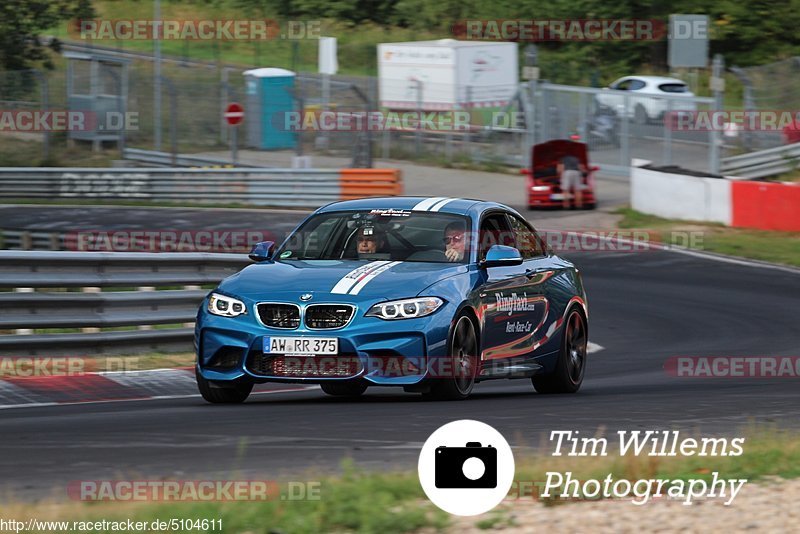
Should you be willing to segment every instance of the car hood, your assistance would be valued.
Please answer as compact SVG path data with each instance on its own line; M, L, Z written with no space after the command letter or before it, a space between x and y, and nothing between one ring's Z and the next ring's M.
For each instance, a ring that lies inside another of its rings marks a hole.
M301 294L310 293L315 300L323 296L328 300L356 301L362 298L377 299L393 299L415 296L432 284L449 277L468 271L467 266L462 264L455 265L444 263L334 260L322 260L306 261L297 260L269 262L250 265L238 273L226 279L220 284L219 289L234 296L257 300L279 297L294 299Z

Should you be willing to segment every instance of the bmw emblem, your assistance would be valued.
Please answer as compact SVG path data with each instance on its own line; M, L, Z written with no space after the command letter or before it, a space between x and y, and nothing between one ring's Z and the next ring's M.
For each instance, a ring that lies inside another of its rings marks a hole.
M300 300L305 302L310 300L314 297L313 296L311 293L307 293L300 296Z

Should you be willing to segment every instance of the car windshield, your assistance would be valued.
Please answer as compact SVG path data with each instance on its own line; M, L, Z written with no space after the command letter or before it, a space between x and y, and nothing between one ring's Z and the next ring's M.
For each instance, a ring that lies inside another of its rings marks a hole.
M376 209L372 210L323 213L312 217L288 237L275 256L282 261L301 260L339 260L343 259L433 262L438 263L467 263L469 256L469 245L466 232L469 226L467 217L449 214L393 209Z

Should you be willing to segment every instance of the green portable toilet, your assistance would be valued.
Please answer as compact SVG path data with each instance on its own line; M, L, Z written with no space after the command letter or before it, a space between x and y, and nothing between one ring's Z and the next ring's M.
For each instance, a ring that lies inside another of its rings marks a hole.
M247 96L245 108L248 146L263 149L295 149L297 142L297 133L287 130L284 126L284 118L286 113L296 111L294 93L296 73L288 70L279 68L259 68L244 72Z

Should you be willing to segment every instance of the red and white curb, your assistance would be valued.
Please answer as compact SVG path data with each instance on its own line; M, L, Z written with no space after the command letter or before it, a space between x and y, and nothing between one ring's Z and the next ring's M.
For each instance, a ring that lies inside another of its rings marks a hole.
M0 380L0 409L65 405L86 403L115 402L145 400L191 398L199 396L193 368L177 368L136 371L87 373L68 376L11 377ZM295 384L270 383L258 385L254 388L253 394L268 394L305 391L318 388L318 386Z
M54 375L30 377L10 377L0 380L0 410L14 408L54 406L89 403L120 402L200 397L197 387L193 367L184 368L87 373L72 375ZM310 385L287 383L267 383L254 386L253 395L258 395L305 391L318 389L318 385ZM602 351L603 347L595 343L589 342L586 351L592 353Z

